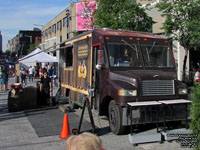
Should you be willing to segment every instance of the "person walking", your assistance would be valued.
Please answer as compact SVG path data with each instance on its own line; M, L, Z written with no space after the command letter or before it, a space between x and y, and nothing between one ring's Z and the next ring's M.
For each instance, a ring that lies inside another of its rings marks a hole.
M52 87L51 79L48 77L47 72L44 72L42 77L41 78L40 85L41 99L40 103L45 105L46 103L47 105L47 101L50 100L50 93L52 90L51 85Z
M29 81L32 81L33 83L33 70L32 66L30 66L29 71Z
M5 71L0 69L0 91L3 91L1 90L6 91L5 86L6 82L6 78Z
M26 71L24 67L23 66L20 73L21 79L21 84L23 88L23 85L26 85Z

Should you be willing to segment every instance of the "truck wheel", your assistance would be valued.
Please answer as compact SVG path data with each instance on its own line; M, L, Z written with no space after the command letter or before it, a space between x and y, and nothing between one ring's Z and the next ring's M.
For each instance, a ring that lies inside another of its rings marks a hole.
M80 107L76 104L75 104L73 100L71 100L71 95L69 90L69 105L72 110L74 109L78 109Z
M125 126L122 126L122 112L121 107L117 106L114 100L112 100L109 104L109 124L112 132L115 134L120 135L118 134L123 134L125 130Z

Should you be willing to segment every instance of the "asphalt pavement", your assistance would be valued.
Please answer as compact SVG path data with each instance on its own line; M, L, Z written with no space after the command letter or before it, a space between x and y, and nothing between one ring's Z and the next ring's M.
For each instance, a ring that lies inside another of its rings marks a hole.
M66 139L61 139L59 138L62 128L62 120L64 113L56 107L42 107L30 110L21 111L17 112L8 112L7 105L8 91L4 92L0 92L0 150L66 150ZM118 136L113 134L110 130L107 118L105 117L99 117L95 111L93 111L94 122L97 129L97 134L101 139L103 144L103 148L107 150L161 150L172 150L187 149L185 148L181 148L180 144L175 141L169 142L165 141L162 143L156 142L152 143L140 144L138 146L134 146L129 142L128 138L128 134ZM70 129L77 128L79 123L79 119L81 114L81 109L77 109L76 111L69 115L72 125L70 125ZM81 129L82 132L89 131L90 127L90 120L87 111L85 111L84 118L84 124ZM28 82L28 86L36 86L36 81L32 82ZM9 85L14 83L14 78L9 78ZM73 118L77 118L76 120Z

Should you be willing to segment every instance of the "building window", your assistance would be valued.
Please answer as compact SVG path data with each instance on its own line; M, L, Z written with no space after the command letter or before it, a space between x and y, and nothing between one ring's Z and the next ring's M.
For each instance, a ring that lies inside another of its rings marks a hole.
M56 25L55 23L52 27L52 32L56 33Z
M51 27L49 27L48 30L48 34L51 34Z
M61 23L61 19L58 23L57 21L57 30L61 30L62 28Z
M45 35L45 31L43 31L42 34L43 38Z
M63 19L63 27L67 26L68 22L68 18L66 17L64 18Z
M47 28L45 31L45 35L47 36L48 32Z
M69 27L70 18L72 17L68 17L67 20L67 27Z

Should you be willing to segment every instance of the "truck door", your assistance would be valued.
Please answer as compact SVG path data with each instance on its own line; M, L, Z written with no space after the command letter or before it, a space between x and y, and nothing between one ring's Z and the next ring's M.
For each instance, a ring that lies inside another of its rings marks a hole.
M99 94L100 90L99 83L99 71L100 70L96 69L96 65L98 64L98 50L100 49L100 45L96 45L98 46L93 46L93 63L92 78L92 84L94 91L94 95L93 99L94 105L94 109L99 110Z
M101 111L104 112L108 110L105 108L107 110L101 110L99 109L101 106L102 101L105 95L108 94L108 87L107 80L106 80L108 77L108 70L106 66L105 56L105 52L104 51L101 47L100 45L93 47L93 55L94 53L93 62L93 88L95 89L94 96L94 108L99 111L99 115L101 115Z

